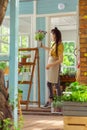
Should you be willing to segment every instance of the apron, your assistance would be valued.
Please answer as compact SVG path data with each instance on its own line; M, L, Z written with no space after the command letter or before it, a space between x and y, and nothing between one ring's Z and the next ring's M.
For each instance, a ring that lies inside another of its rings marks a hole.
M59 64L58 64L54 66L49 68L47 71L47 81L53 83L58 83L59 69ZM54 61L58 60L58 58L54 58L51 56L49 56L48 63L49 64L53 63Z

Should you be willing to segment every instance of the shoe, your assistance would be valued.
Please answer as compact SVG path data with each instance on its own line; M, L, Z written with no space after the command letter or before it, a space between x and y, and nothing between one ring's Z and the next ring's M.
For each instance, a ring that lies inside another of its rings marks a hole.
M42 107L45 108L51 108L51 104L52 103L48 102Z

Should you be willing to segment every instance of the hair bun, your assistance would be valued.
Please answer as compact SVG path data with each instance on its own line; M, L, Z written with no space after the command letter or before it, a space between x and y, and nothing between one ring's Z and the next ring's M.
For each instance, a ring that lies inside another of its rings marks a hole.
M55 26L55 30L58 30L57 26L56 28Z

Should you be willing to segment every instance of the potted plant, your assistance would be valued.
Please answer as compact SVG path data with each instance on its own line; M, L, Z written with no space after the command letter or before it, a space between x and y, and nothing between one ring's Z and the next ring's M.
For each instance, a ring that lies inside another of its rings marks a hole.
M23 90L19 89L18 90L18 100L22 100L23 92Z
M38 43L38 47L40 47L42 44L42 40L44 39L47 32L42 30L38 30L35 34L35 40L39 42L36 43Z
M21 58L21 61L22 63L26 63L26 59L29 57L27 55L23 55Z
M61 112L62 108L62 103L63 103L61 99L61 96L55 95L54 96L53 101L51 105L51 112L53 113L57 112Z
M74 82L70 84L70 86L65 89L65 92L63 92L63 97L62 95L63 103L63 115L66 116L87 116L87 85L81 84L78 82Z

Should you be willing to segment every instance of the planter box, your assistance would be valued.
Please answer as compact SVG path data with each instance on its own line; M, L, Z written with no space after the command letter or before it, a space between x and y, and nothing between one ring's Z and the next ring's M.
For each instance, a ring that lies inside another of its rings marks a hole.
M63 117L64 123L64 130L87 130L87 117L81 117L69 116L65 116Z
M63 115L66 116L87 116L87 103L71 102L64 102L63 105Z

